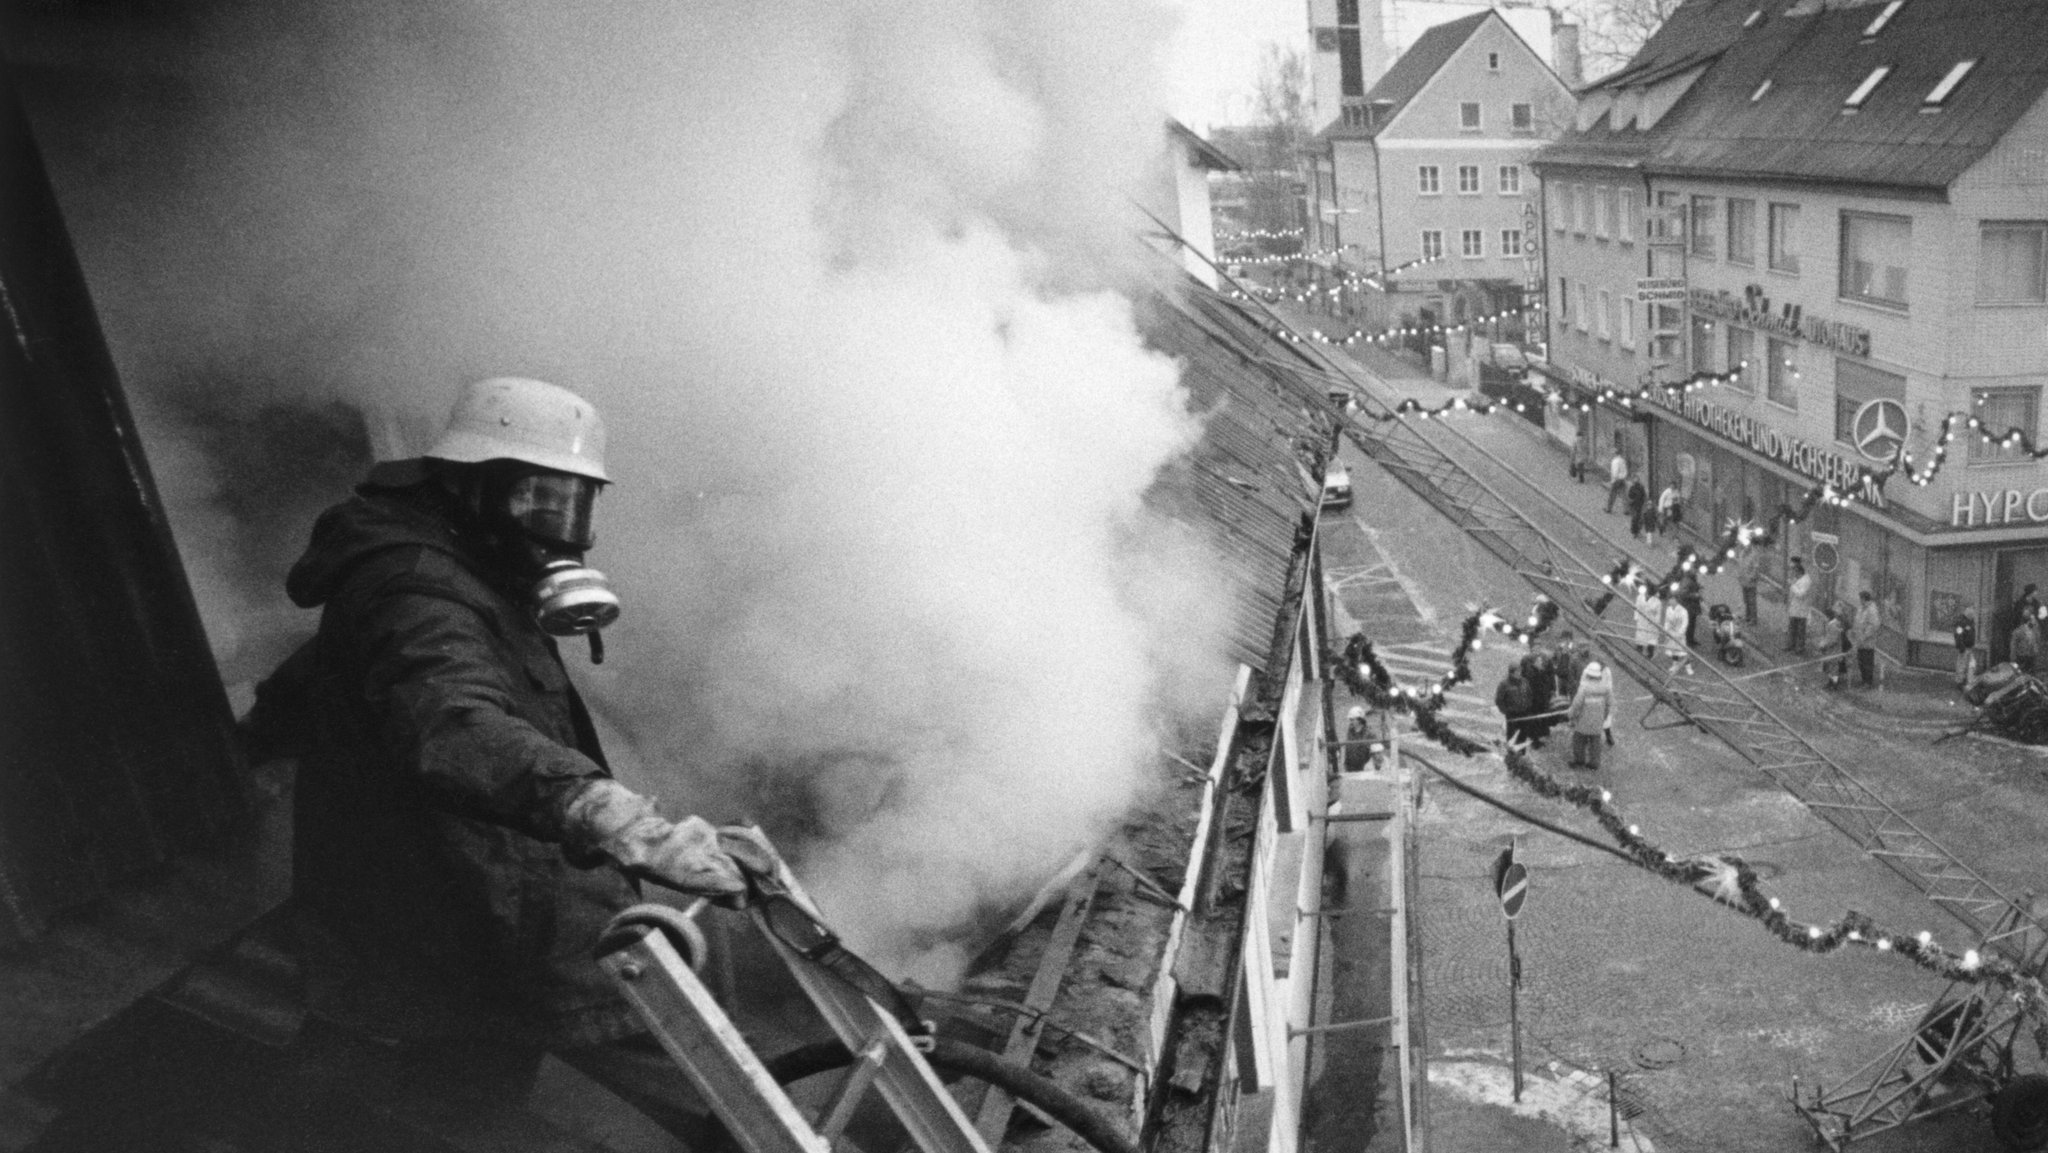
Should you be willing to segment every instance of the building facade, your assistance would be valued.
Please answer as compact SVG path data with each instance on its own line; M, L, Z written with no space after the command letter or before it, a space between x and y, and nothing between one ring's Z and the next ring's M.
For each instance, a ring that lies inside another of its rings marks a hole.
M1909 663L1943 668L1952 658L1950 629L1961 607L1976 608L1987 657L2003 659L2018 590L2048 581L2048 468L2032 456L2048 372L2048 89L2048 5L2039 0L1924 0L1854 6L1799 0L1730 9L1691 0L1625 69L1584 93L1575 130L1534 161L1544 180L1552 375L1564 395L1596 407L1571 414L1570 435L1588 435L1595 460L1619 448L1648 472L1652 491L1677 481L1702 542L1736 519L1765 520L1824 482L1849 495L1783 532L1769 564L1780 577L1790 556L1807 557L1827 598L1851 603L1868 590L1884 609L1887 651Z
M1546 6L1531 4L1491 4L1453 0L1309 0L1308 9L1312 46L1310 91L1313 123L1320 128L1338 117L1342 106L1360 101L1400 56L1414 46L1428 29L1493 9L1541 56L1573 86L1578 82L1578 29Z
M1429 316L1445 322L1516 308L1529 286L1524 244L1535 221L1531 159L1538 146L1567 128L1571 94L1559 77L1497 11L1484 10L1428 30L1385 76L1316 137L1311 248L1333 254L1334 269L1361 282L1352 306L1367 327L1383 327L1405 316Z

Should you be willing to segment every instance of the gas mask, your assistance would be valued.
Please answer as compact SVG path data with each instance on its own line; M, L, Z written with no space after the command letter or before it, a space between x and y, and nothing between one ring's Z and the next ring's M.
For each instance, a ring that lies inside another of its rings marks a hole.
M602 482L580 475L527 469L487 478L482 493L484 518L503 561L516 581L532 583L527 597L536 622L548 634L559 637L588 635L594 664L603 662L603 648L598 632L618 619L622 607L602 573L584 564L584 552L594 545L593 505Z

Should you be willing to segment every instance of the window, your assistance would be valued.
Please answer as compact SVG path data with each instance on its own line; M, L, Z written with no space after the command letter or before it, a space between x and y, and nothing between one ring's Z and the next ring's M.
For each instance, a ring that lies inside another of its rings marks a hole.
M1477 102L1460 102L1460 126L1462 130L1475 131L1482 128L1481 104Z
M1903 5L1904 0L1889 0L1886 5L1862 32L1863 37L1875 37Z
M1440 168L1435 165L1423 165L1418 167L1418 192L1426 195L1440 193Z
M1589 286L1586 282L1582 281L1575 286L1576 292L1575 312L1577 328L1582 332L1586 331L1588 327L1590 307L1590 297Z
M2006 222L1986 221L1980 227L1979 282L1976 300L1980 303L2048 303L2048 222Z
M1726 329L1726 358L1724 371L1730 374L1728 384L1739 391L1754 393L1755 388L1754 358L1755 334L1752 330L1730 325Z
M1995 438L1990 445L1975 437L1970 440L1969 458L1972 465L2029 460L2020 444L2003 438L2009 429L2017 428L2031 440L2038 435L2039 388L2033 387L2000 387L1972 390L1972 411L1981 423L1980 433Z
M1692 256L1710 259L1716 257L1717 207L1716 197L1694 195L1690 200L1688 250Z
M1506 195L1519 195L1521 191L1520 166L1511 164L1498 166L1498 185L1500 193Z
M1766 338L1765 378L1767 399L1788 408L1797 408L1797 386L1798 374L1794 347L1788 342Z
M1483 229L1463 229L1461 233L1461 255L1466 258L1480 258L1484 256Z
M1554 229L1560 233L1568 228L1573 212L1575 185L1561 182L1558 186L1558 195L1553 224Z
M1523 234L1520 228L1514 229L1503 229L1500 233L1501 255L1509 257L1522 256L1522 246Z
M1845 114L1859 109L1878 85L1882 82L1892 69L1891 65L1878 65L1858 85L1844 101L1844 110Z
M1624 294L1619 305L1619 327L1618 342L1621 347L1631 349L1635 348L1635 320L1636 308L1628 295Z
M1600 186L1597 191L1595 230L1597 237L1605 239L1613 235L1617 227L1618 205L1618 189L1607 186Z
M1768 265L1772 270L1796 274L1800 272L1800 258L1797 237L1799 217L1799 206L1792 204L1773 203L1768 206Z
M1458 188L1459 194L1477 194L1482 191L1481 178L1481 170L1479 165L1459 165L1457 169Z
M1597 294L1597 310L1595 314L1595 332L1598 339L1606 340L1611 338L1611 317L1614 303L1611 291L1602 287Z
M1529 103L1512 103L1511 108L1511 129L1517 133L1530 133L1534 132L1533 105Z
M1855 361L1837 358L1835 366L1835 440L1854 444L1853 420L1856 412L1866 402L1877 399L1889 399L1903 402L1906 394L1906 377L1883 371Z
M1501 58L1499 53L1495 52L1489 52L1486 56L1486 63L1488 71L1499 71L1501 67Z
M1956 63L1923 99L1923 112L1939 108L1975 66L1978 60L1968 59Z
M1341 119L1344 126L1348 128L1366 128L1371 127L1368 106L1356 103L1343 105L1340 110Z
M1340 71L1340 92L1342 96L1361 97L1366 93L1363 75L1362 40L1359 24L1359 8L1357 0L1338 0L1337 19L1338 48Z
M1557 299L1558 323L1561 327L1570 325L1572 320L1571 311L1571 301L1570 280L1560 277L1558 283L1558 294Z
M1910 255L1911 221L1910 217L1892 216L1844 211L1841 218L1840 296L1903 308L1907 306L1907 267Z
M1619 216L1617 232L1618 239L1624 243L1632 243L1635 236L1638 210L1638 199L1632 190L1624 189L1618 192L1619 208Z
M1590 185L1578 185L1575 189L1573 220L1573 232L1583 236L1588 230L1588 223L1593 211L1594 191Z
M1694 316L1691 322L1691 372L1696 373L1712 373L1716 371L1715 363L1716 345L1716 323L1708 317Z
M1426 260L1442 259L1444 253L1443 234L1441 230L1424 230L1421 234L1421 259Z
M1750 265L1755 264L1755 201L1745 198L1730 198L1725 201L1726 219L1726 259L1731 263Z

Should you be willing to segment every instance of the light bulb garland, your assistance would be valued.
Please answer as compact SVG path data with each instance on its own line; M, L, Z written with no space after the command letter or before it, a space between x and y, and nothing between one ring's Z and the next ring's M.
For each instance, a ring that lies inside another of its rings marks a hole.
M1471 679L1469 654L1477 648L1480 629L1491 628L1528 645L1556 620L1556 605L1540 597L1524 630L1492 610L1476 610L1464 619L1448 671L1421 691L1399 685L1378 658L1370 641L1362 631L1348 638L1341 658L1332 661L1351 693L1378 707L1411 714L1421 734L1453 753L1469 757L1499 748L1510 775L1542 796L1567 802L1590 814L1633 864L1666 880L1683 885L1749 916L1782 942L1809 953L1826 955L1851 944L1900 955L1926 970L1953 982L1998 984L2026 1008L2048 1006L2048 991L2039 979L2000 954L1967 949L1958 954L1935 943L1928 930L1909 935L1880 926L1865 914L1851 910L1826 925L1795 921L1783 911L1781 899L1763 893L1757 872L1742 857L1727 853L1678 858L1644 837L1640 825L1627 822L1615 807L1609 789L1561 782L1536 767L1521 743L1487 744L1462 736L1439 716L1447 689Z

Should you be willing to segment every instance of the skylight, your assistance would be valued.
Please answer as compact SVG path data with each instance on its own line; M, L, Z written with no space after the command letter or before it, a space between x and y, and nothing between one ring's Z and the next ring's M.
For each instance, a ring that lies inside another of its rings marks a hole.
M1891 65L1879 65L1867 76L1845 100L1845 108L1853 110L1860 107L1872 92L1892 70ZM1895 4L1901 0L1894 0Z
M1752 93L1749 99L1751 103L1759 102L1771 89L1773 82L1771 78L1765 78Z
M1873 37L1884 28L1893 15L1902 7L1904 0L1890 0L1866 28L1863 33L1863 37Z
M1764 13L1762 8L1757 8L1746 18L1741 27L1747 29L1752 28L1762 20Z
M1979 61L1973 59L1958 61L1924 98L1923 104L1927 106L1939 106L1948 98Z

